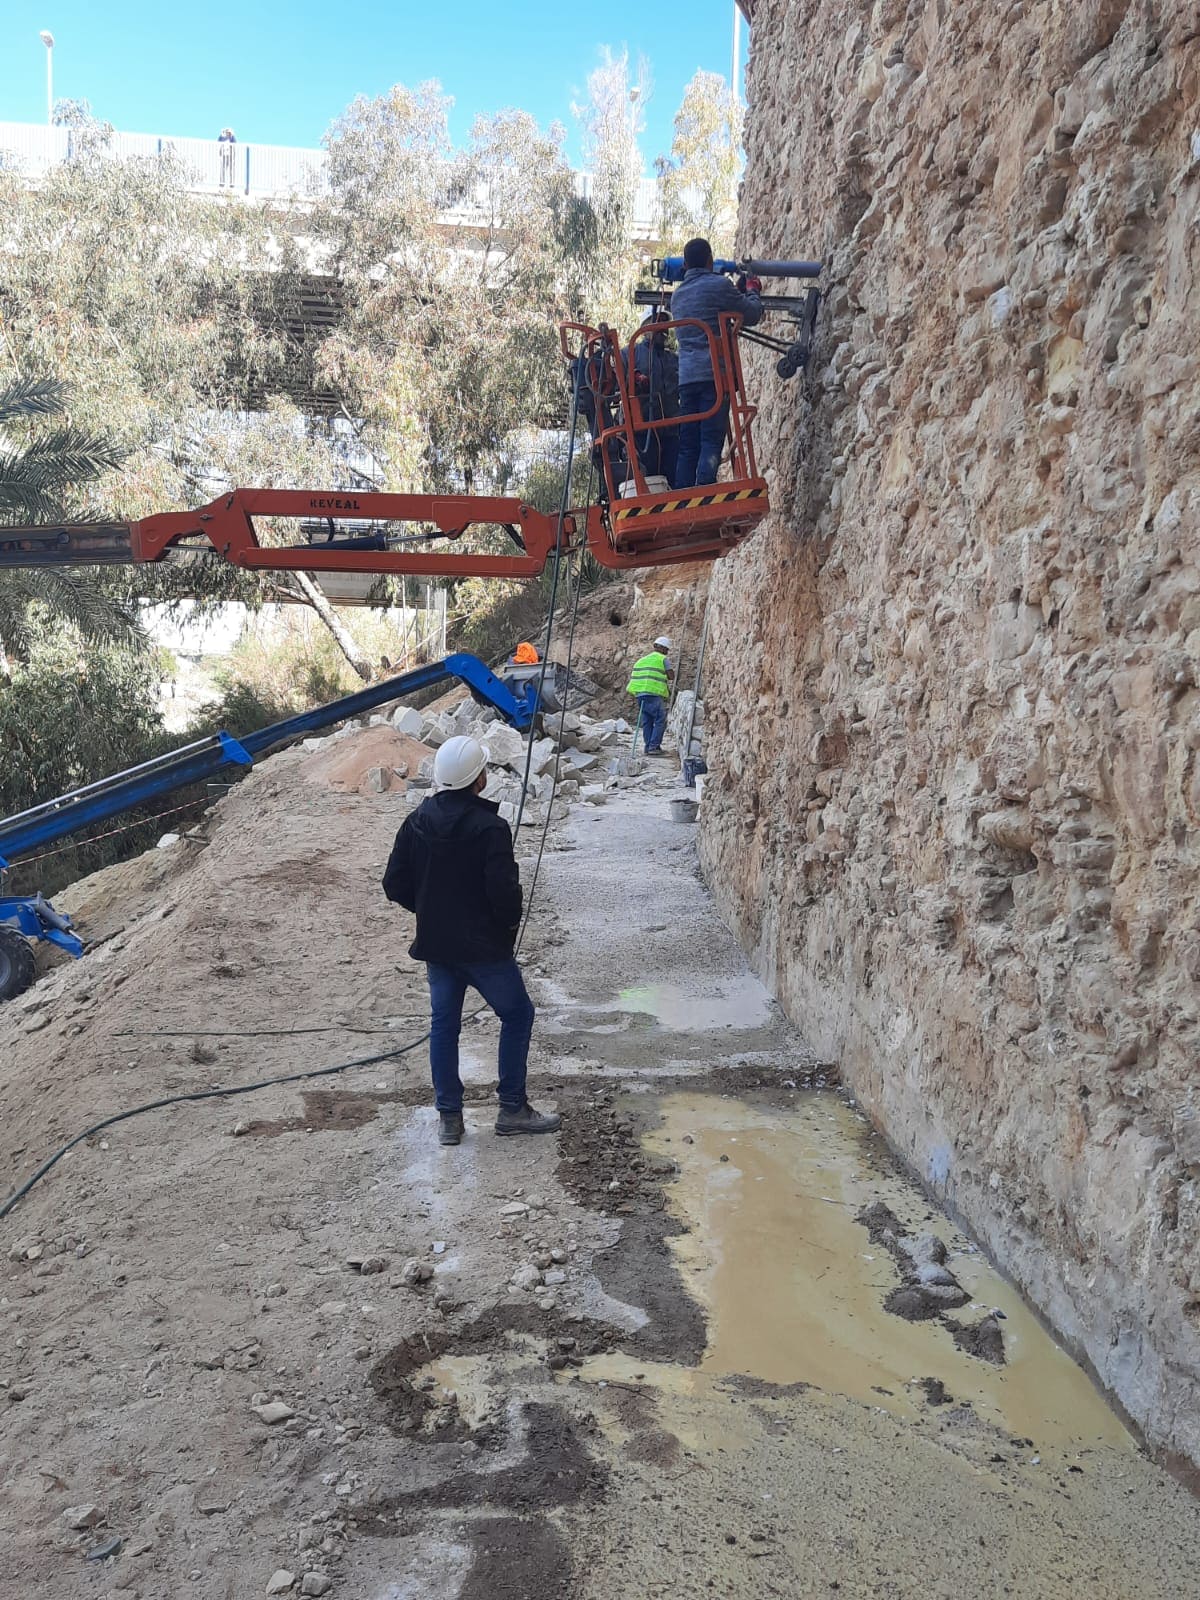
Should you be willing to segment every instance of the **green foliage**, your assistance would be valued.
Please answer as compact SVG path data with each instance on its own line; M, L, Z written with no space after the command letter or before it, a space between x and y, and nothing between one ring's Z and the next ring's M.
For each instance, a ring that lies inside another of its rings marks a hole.
M285 719L297 709L295 705L265 698L263 692L251 682L233 678L228 683L220 699L207 707L188 730L188 739L224 730L239 738Z
M330 198L314 210L311 228L323 242L343 292L346 320L321 347L319 367L323 380L341 393L375 459L381 486L436 491L487 487L503 468L507 441L513 430L562 412L563 370L556 324L582 311L587 277L599 242L589 206L576 197L559 130L543 133L529 115L513 110L477 120L464 147L454 148L447 127L448 102L434 83L412 90L399 86L374 101L356 100L328 136Z
M37 185L28 185L16 172L0 170L0 291L4 336L0 346L0 384L30 383L30 374L47 374L50 399L70 388L70 413L61 436L45 438L43 448L79 490L74 510L82 516L127 519L204 501L230 482L246 481L236 444L227 449L221 477L208 444L214 417L242 416L253 394L283 390L294 378L298 351L292 333L305 260L286 214L188 193L189 172L174 156L118 159L107 145L111 129L91 118L86 106L59 107L73 129L72 158L53 167ZM239 598L253 603L270 592L271 583L213 560L101 572L91 581L124 601ZM29 520L60 514L49 507L61 483L34 456L13 509ZM88 472L102 441L122 460L121 474ZM322 457L320 478L334 482L330 450ZM232 428L235 440L255 430Z
M54 104L52 118L53 125L72 129L95 144L103 145L111 138L114 131L112 124L95 119L89 100L85 98L75 99L59 99Z
M204 468L190 449L195 419L209 409L242 406L252 383L283 369L288 347L285 327L261 292L278 255L286 275L297 258L288 233L277 234L265 212L226 200L200 200L187 192L187 172L169 153L155 159L116 159L107 148L101 126L77 133L73 158L54 166L36 187L11 172L0 172L0 231L5 322L0 379L46 373L72 385L72 422L87 433L103 432L125 447L128 455L116 506L98 494L94 509L129 516L186 502L193 488L192 474Z
M10 657L20 659L28 655L34 640L39 615L44 628L46 617L53 617L56 627L73 629L88 643L118 643L135 648L143 638L135 613L86 578L67 569L33 569L0 572L0 657L5 665Z
M330 636L303 609L295 608L285 632L266 637L251 631L239 640L216 678L223 695L220 705L229 711L229 722L216 724L230 727L255 704L270 712L258 726L358 690L363 686ZM396 672L427 658L440 646L440 625L435 629L431 614L410 611L406 628L396 617L364 608L354 608L341 614L357 649L371 663L374 677L384 675L383 661L386 657ZM217 713L205 713L206 727Z
M675 117L671 156L657 160L656 169L659 177L664 251L678 251L687 239L696 235L708 238L716 256L734 256L739 182L742 165L741 145L743 114L741 104L721 75L699 70L687 85L681 107Z
M144 657L118 645L85 644L77 630L60 625L44 613L33 623L29 656L15 667L10 682L0 688L0 743L6 758L0 769L0 815L28 807L139 758L163 732L157 706L157 682Z
M511 492L541 511L556 514L565 504L567 508L585 506L593 498L596 486L590 447L590 438L585 420L581 416L577 422L574 449L571 462L571 479L569 492L564 498L564 489L568 443L566 435L554 437L552 447L548 452L528 462Z
M122 450L107 433L85 431L64 420L46 429L45 420L62 418L67 404L67 390L58 380L26 376L0 387L0 524L22 519L43 520L72 515L81 486L92 484L121 462ZM70 570L29 568L0 572L0 669L6 668L9 655L27 656L33 640L32 619L39 606L70 626L85 640L135 643L140 636L132 611L103 593L95 582Z
M119 644L86 643L78 630L37 609L29 621L28 651L7 680L0 680L0 745L5 757L0 766L0 816L18 812L158 753L171 745L163 731L157 700L158 677L152 657ZM152 842L153 825L135 837L72 845L34 866L13 869L10 892L53 887Z

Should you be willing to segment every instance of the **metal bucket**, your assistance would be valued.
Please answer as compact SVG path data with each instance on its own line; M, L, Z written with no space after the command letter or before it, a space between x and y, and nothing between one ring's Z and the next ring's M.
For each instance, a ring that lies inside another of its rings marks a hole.
M681 823L694 823L697 817L699 805L695 799L677 798L669 802L672 820Z

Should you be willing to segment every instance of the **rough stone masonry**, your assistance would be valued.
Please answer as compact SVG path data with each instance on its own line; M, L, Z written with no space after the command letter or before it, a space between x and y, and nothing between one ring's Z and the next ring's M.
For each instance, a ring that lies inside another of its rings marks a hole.
M759 256L824 255L830 292L807 398L764 363L752 369L774 509L768 524L715 574L703 846L707 873L763 972L915 1169L956 1209L1163 1452L1200 1463L1200 877L1200 14L1193 0L756 0L741 247Z

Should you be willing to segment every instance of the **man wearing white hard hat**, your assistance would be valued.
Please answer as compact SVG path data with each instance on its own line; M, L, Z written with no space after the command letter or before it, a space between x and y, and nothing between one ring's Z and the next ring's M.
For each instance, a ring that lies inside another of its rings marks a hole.
M441 1145L458 1145L463 1137L463 1087L459 1073L459 1039L466 991L473 987L500 1019L497 1135L549 1133L560 1127L560 1117L536 1112L526 1099L527 1056L535 1013L514 954L524 901L510 831L496 804L483 798L489 752L474 738L459 736L447 740L436 753L433 776L439 789L405 820L398 833L383 880L386 897L416 914L416 935L409 955L426 963L431 1000L430 1058Z
M654 640L654 650L637 660L626 691L638 700L638 726L642 729L645 755L661 754L662 737L665 731L671 680L675 670L669 659L671 640L664 635Z

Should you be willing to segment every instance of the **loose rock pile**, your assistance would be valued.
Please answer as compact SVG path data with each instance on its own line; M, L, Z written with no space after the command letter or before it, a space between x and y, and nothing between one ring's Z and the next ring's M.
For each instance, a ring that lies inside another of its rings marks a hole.
M609 760L622 752L632 729L622 718L596 720L571 710L544 716L531 748L527 736L504 723L495 711L468 698L449 711L432 710L422 713L404 705L391 712L391 726L405 732L435 751L451 737L464 735L479 739L488 749L491 769L485 797L498 803L502 817L512 825L541 826L547 820L562 821L572 802L604 804ZM411 797L418 802L433 783L434 756L425 758L410 783Z

